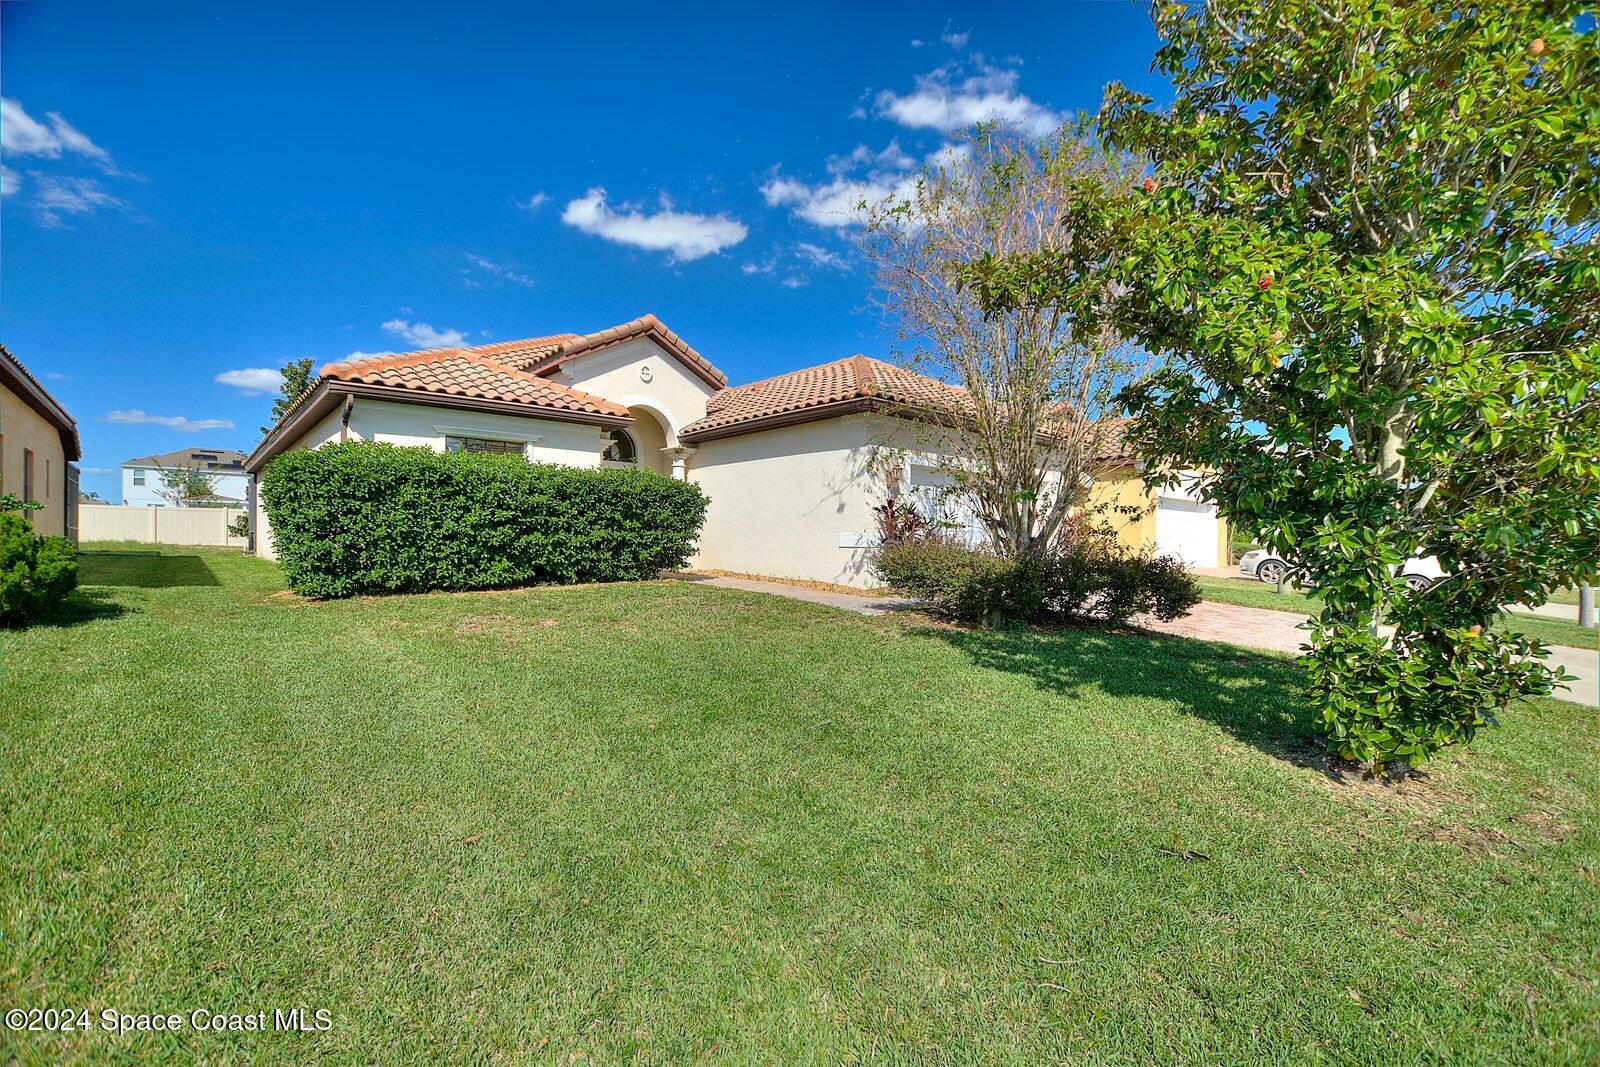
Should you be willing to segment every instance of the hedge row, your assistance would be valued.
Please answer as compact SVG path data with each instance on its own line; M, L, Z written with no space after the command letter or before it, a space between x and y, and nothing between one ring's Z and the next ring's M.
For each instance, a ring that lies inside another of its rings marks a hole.
M685 564L704 518L707 502L697 486L637 469L587 469L528 463L520 457L352 442L280 454L263 471L261 493L282 567L292 588L308 597L333 598L363 594L494 588L529 584L638 580Z

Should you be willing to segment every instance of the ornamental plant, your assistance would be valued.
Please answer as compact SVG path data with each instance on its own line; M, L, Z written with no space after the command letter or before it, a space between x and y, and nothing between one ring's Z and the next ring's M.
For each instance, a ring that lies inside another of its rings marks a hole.
M41 509L39 502L22 500L14 494L0 495L0 626L13 627L29 625L56 611L76 586L78 574L75 548L70 540L57 536L38 536L24 514L28 511Z
M1218 0L1200 5L1158 4L1154 18L1164 41L1154 64L1176 90L1170 106L1112 84L1097 120L1108 145L1148 160L1149 176L1132 196L1079 201L1071 216L1078 243L1058 255L980 259L967 278L992 307L1049 299L1090 321L1107 322L1167 357L1166 367L1124 393L1131 443L1157 471L1198 470L1203 490L1237 526L1291 560L1325 606L1310 623L1309 687L1338 753L1370 765L1418 764L1445 746L1466 741L1517 698L1547 693L1559 681L1536 642L1488 630L1500 605L1541 603L1552 589L1593 578L1600 555L1600 216L1595 152L1600 141L1600 50L1590 5L1526 0L1459 5L1403 0ZM1437 556L1448 576L1428 591L1407 590L1399 566L1412 556ZM1115 285L1085 285L1086 267L1107 271Z
M318 599L367 594L494 588L532 584L642 580L683 565L691 553L708 503L697 486L638 469L587 469L529 463L519 457L356 442L283 453L266 465L261 490L277 554L291 588Z

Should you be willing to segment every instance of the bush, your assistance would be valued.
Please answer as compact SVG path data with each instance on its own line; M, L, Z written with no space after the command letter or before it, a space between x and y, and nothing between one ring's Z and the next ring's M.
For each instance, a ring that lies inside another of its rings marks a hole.
M1199 588L1179 561L1145 552L1133 553L1106 537L1092 536L1072 539L1041 557L1004 558L990 551L936 539L910 540L880 548L874 558L874 568L882 581L927 603L935 613L965 624L997 626L1026 622L1054 622L1089 619L1120 626L1136 615L1147 614L1167 621L1180 616L1201 599Z
M31 525L22 515L24 504L14 496L0 497L0 626L13 627L27 625L55 612L77 584L78 570L75 546L66 538L57 536L43 537L36 535Z
M278 554L290 586L306 596L332 598L363 594L494 588L545 582L564 583L647 579L687 561L708 505L698 487L638 469L588 469L527 463L519 457L352 442L283 453L266 466L260 488Z

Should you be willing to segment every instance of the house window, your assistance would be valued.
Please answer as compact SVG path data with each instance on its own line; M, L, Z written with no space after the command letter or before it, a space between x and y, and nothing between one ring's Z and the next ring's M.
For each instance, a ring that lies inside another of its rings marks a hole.
M602 461L624 463L633 463L637 461L637 449L631 436L625 430L613 429L605 434Z
M22 497L24 501L34 500L34 452L24 448L23 455L23 488Z
M524 442L471 437L446 437L446 447L448 451L462 451L522 456L526 453Z
M132 477L132 484L136 486L144 486L146 483L146 476L144 470L134 470Z
M51 461L47 458L45 461L45 475L42 495L44 499L49 499L51 495L52 474Z

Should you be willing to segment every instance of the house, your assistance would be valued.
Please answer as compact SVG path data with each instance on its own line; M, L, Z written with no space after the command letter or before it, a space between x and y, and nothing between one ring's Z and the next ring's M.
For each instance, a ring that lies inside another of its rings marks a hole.
M959 389L880 361L857 355L731 388L722 372L654 317L648 316L592 334L565 333L517 341L357 358L325 365L307 394L273 428L243 464L253 476L284 450L352 439L517 454L533 461L589 466L632 463L699 484L711 502L693 563L695 567L863 586L873 584L867 560L876 537L873 508L893 492L934 497L940 480L938 426L901 417L909 405L928 411L962 396ZM1130 457L1111 456L1096 495L1150 505L1151 514L1121 533L1130 545L1159 545L1199 564L1223 564L1227 540L1214 508L1191 498L1153 494ZM270 528L258 498L253 500L257 553L272 555Z
M39 534L62 535L76 539L77 523L78 469L74 462L81 458L81 447L75 420L10 351L0 344L0 494L13 494L44 506L26 513Z
M245 455L239 451L226 449L188 448L155 455L139 457L122 462L122 504L127 505L171 506L172 502L161 495L164 484L161 471L188 468L210 476L216 504L242 505L247 498L250 479L243 466Z

